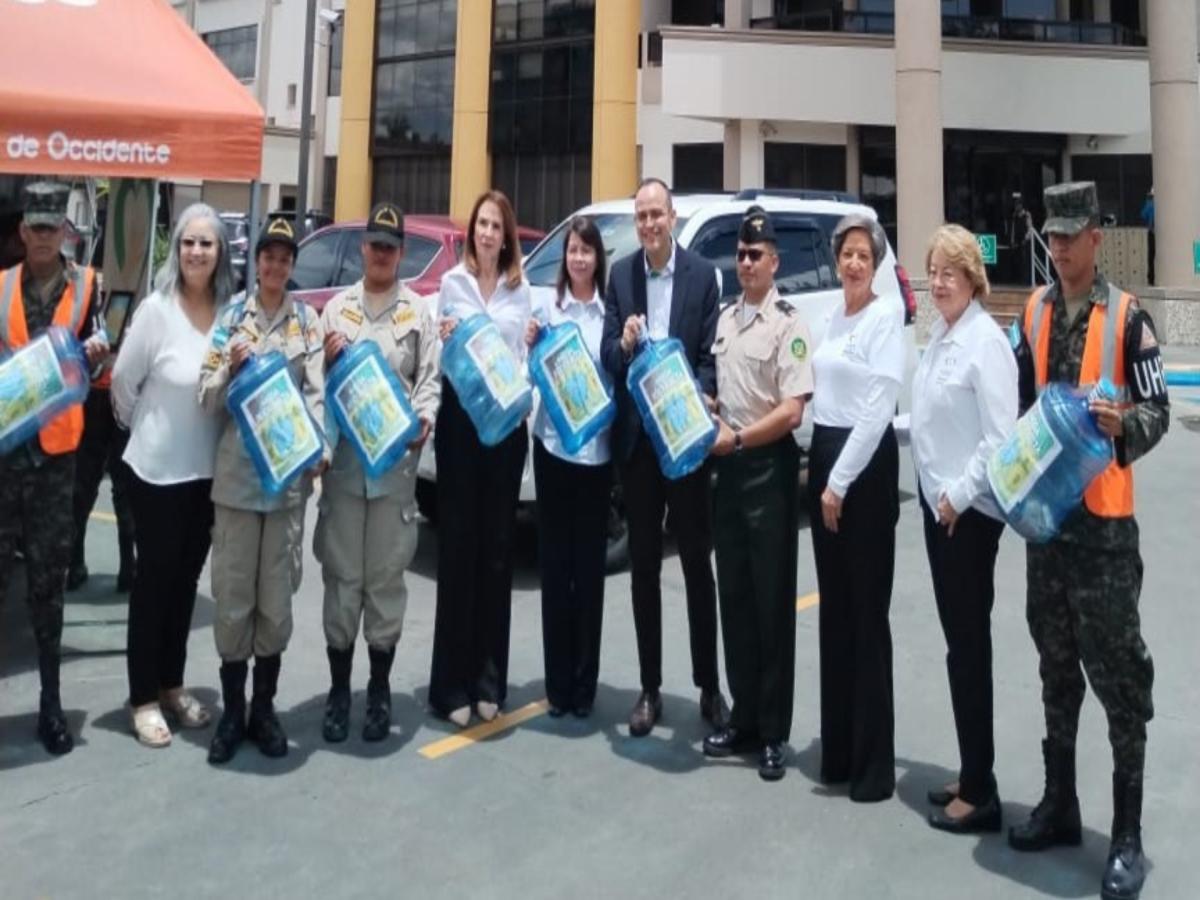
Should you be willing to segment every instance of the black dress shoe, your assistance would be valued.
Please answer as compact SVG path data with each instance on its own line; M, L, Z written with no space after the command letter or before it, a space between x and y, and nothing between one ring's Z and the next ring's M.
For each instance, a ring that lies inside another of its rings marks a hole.
M935 789L930 789L927 793L928 802L933 806L944 807L958 797L958 794L945 788L937 788Z
M662 704L661 697L658 691L643 691L634 706L629 718L630 736L639 737L648 735L662 716Z
M1002 831L1002 810L998 795L994 794L987 802L976 807L970 812L962 816L954 817L947 814L944 809L935 810L929 814L928 820L931 827L954 834L967 834Z
M577 718L581 719L585 719L590 717L592 713L592 706L589 704L579 704L572 708L573 715Z
M567 712L566 708L552 703L548 705L547 712L550 717L555 718L562 718Z
M722 696L719 690L702 690L700 698L700 713L702 718L712 726L715 731L723 728L728 720L728 709Z
M48 753L57 756L69 753L74 748L74 740L69 730L65 716L60 707L40 710L37 725L37 735L43 746Z
M759 767L758 772L761 779L768 781L778 781L786 775L784 744L778 741L771 741L765 743L762 747L759 759Z
M705 738L703 742L703 754L713 758L723 758L738 754L749 753L760 748L761 742L756 735L730 726L726 726Z

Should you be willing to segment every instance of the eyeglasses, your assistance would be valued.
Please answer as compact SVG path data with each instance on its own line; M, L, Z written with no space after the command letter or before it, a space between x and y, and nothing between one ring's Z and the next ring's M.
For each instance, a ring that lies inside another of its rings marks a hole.
M739 263L749 259L752 263L756 263L761 260L764 255L764 250L757 248L742 248L737 250L737 260Z
M180 246L186 249L192 249L196 247L205 250L211 250L216 244L215 240L204 238L185 237L180 239Z

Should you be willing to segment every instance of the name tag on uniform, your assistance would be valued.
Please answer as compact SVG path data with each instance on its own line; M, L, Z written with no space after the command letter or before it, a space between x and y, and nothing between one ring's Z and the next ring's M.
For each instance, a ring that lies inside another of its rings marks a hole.
M356 325L361 325L363 321L363 314L359 311L350 307L343 307L340 314L344 318Z

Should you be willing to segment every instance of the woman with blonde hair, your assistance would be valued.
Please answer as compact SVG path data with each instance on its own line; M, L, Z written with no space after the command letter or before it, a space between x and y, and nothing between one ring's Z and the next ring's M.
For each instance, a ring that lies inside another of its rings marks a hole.
M1004 522L987 486L987 460L1015 426L1018 406L1018 379L1016 361L1007 339L980 302L989 295L989 284L978 245L972 233L957 225L944 225L933 234L926 257L931 296L939 315L914 378L911 418L911 439L936 605L948 648L946 660L961 763L959 779L944 788L929 791L929 800L938 807L928 817L931 827L954 833L993 832L1001 829L1001 809L993 768L994 754L990 616L994 598L994 567Z

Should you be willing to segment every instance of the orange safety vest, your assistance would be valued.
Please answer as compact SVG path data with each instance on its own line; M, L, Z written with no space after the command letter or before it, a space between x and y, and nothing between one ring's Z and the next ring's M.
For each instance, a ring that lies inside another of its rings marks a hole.
M1079 379L1079 386L1091 386L1105 376L1116 387L1118 403L1128 403L1129 392L1125 375L1124 335L1127 312L1133 296L1109 284L1108 304L1092 304ZM1090 513L1103 518L1132 517L1134 510L1132 468L1118 465L1115 459L1085 490L1084 501ZM1036 385L1039 392L1046 386L1048 375L1050 334L1053 304L1045 301L1049 288L1043 287L1031 293L1024 314L1024 331L1033 353Z
M21 284L23 266L19 265L0 273L0 344L14 351L30 341L26 319ZM67 328L78 336L81 332L88 299L91 295L95 279L95 271L89 267L76 267L70 278L53 315L52 324ZM75 404L46 424L39 432L39 442L43 451L49 455L60 455L77 450L82 436L84 419L82 404Z

